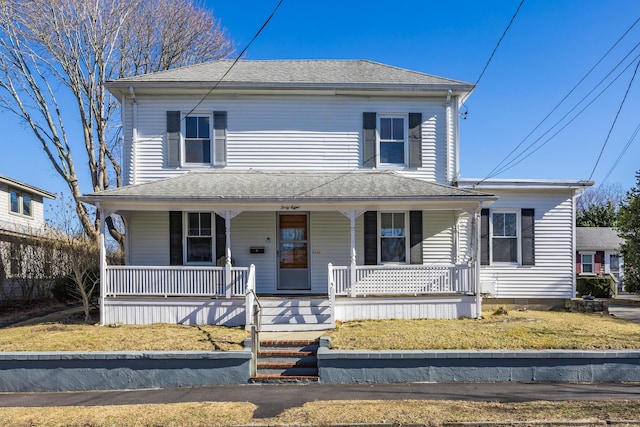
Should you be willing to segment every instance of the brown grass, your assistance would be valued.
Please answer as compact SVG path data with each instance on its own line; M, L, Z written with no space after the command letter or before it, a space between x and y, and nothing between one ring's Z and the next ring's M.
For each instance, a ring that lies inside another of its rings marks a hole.
M51 323L0 329L0 351L10 352L23 351L124 351L209 350L239 350L243 348L242 342L248 334L241 328L206 326L196 327L192 326L163 324L145 325L124 325L115 327L90 325Z
M87 407L17 408L0 408L0 418L6 425L19 426L180 426L253 425L318 425L384 423L397 425L410 424L421 424L435 426L453 422L499 421L503 423L529 421L584 421L627 420L640 419L640 406L637 401L603 401L547 402L543 401L520 403L403 400L399 401L319 401L307 403L301 407L291 408L274 418L254 419L255 405L248 403L229 403L211 402Z
M441 349L570 349L596 350L619 349L640 349L640 325L603 314L589 314L562 312L528 311L519 311L509 310L507 315L496 315L484 313L484 319L430 320L354 321L341 324L330 334L332 349L367 349L372 350L399 349L408 350Z

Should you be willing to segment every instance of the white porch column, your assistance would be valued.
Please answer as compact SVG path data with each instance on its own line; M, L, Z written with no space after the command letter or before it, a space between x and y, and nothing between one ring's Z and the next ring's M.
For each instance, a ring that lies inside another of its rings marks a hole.
M354 297L356 296L356 263L357 257L355 245L356 245L355 230L355 222L357 218L365 212L364 210L349 210L340 212L348 218L349 218L350 222L350 236L351 240L350 257L350 288L351 296Z
M482 306L481 287L480 280L481 240L481 206L476 209L474 216L474 225L475 259L475 263L474 267L476 302L476 318L481 320L482 314Z
M227 299L231 298L232 292L231 251L231 219L238 215L242 211L223 210L225 211L216 211L215 213L222 217L225 221L225 240L226 244L225 251L225 293Z
M105 213L97 203L97 207L99 210L99 257L100 279L100 321L101 325L105 325L106 321L106 316L104 303L105 299L106 283L107 278L106 271L107 262L106 259L105 225Z

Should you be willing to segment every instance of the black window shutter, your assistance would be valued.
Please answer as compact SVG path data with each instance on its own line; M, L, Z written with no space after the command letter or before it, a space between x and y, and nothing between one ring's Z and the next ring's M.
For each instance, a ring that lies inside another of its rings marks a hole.
M408 154L409 152L408 166L412 168L422 167L422 113L409 113L409 140L408 138L409 147Z
M535 209L521 209L521 229L522 234L521 238L522 246L522 265L535 265Z
M183 265L183 248L182 229L183 231L182 222L182 212L178 211L169 211L169 223L170 245L170 265Z
M363 141L362 162L363 168L374 168L376 164L376 112L363 112Z
M180 131L181 127L180 118L180 111L167 111L166 127L167 129L165 154L166 156L166 166L173 168L180 166Z
M480 261L481 265L490 265L489 254L490 250L489 249L490 242L489 229L489 209L482 209L481 212L480 225L481 229L480 236L480 246L481 254Z
M220 216L216 214L215 217L215 246L216 260L217 260L226 255L226 228L225 219Z
M221 111L214 111L214 164L217 166L226 166L227 148L227 112Z
M377 230L377 211L368 211L364 213L364 265L376 265L378 257L377 252L378 231Z
M423 215L422 211L411 211L410 214L409 224L410 228L409 232L410 238L410 264L423 264Z

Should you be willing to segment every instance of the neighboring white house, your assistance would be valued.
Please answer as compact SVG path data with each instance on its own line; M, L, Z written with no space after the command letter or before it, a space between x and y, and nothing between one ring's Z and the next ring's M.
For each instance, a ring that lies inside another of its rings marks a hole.
M240 61L231 69L232 61L224 60L108 82L107 87L121 102L124 137L123 170L124 187L86 195L85 200L98 206L103 214L120 213L126 222L126 266L102 266L102 321L132 323L171 322L240 325L248 322L255 294L263 307L263 329L330 328L338 320L374 318L479 317L481 304L479 283L496 298L569 298L575 295L574 246L575 194L590 182L500 181L459 180L459 103L474 89L471 84L363 60Z
M620 291L623 274L623 258L621 252L621 246L624 241L618 234L616 229L611 227L576 227L576 273L579 275L587 275L610 274L617 280Z
M54 199L55 195L46 191L4 176L0 176L0 299L20 300L25 299L29 300L44 297L46 292L43 286L43 279L51 278L53 257L53 249L43 244L49 234L44 218L44 199Z

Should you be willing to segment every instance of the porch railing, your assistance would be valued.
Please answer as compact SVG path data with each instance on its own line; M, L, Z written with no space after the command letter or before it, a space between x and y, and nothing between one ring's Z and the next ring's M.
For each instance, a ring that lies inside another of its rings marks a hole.
M336 295L360 296L369 295L390 295L449 294L464 294L473 292L473 266L465 264L457 265L370 265L355 267L355 287L351 287L351 266L335 266L329 265L329 279L335 287Z
M160 296L164 297L175 296L236 297L245 297L249 271L249 267L231 267L229 275L224 267L166 266L107 266L104 286L105 296Z

